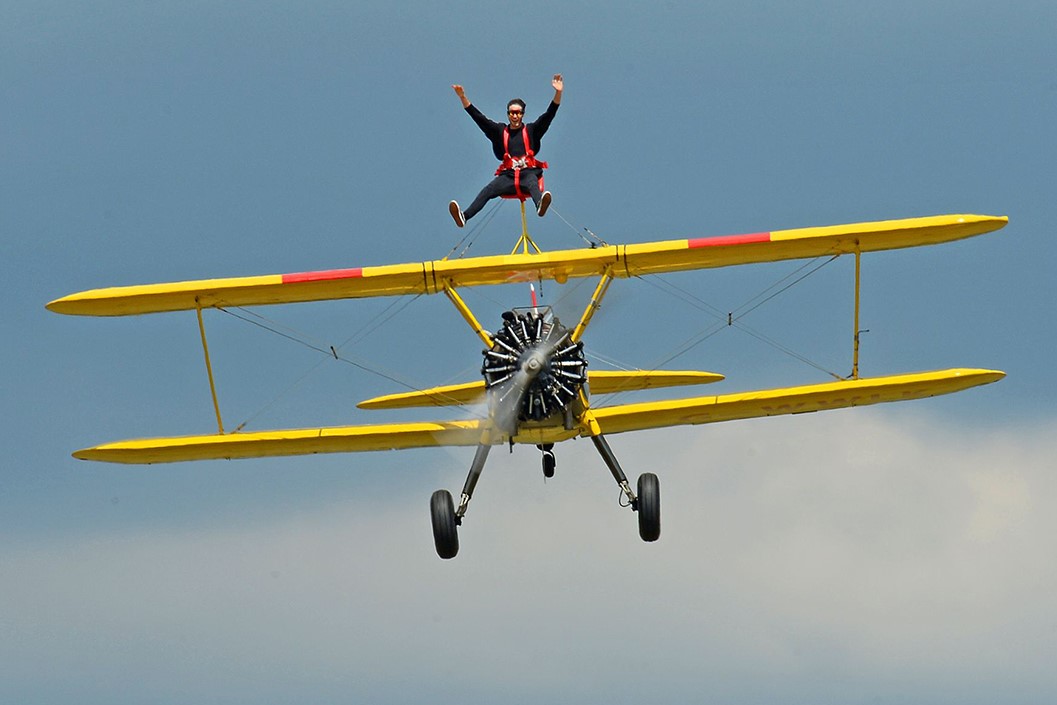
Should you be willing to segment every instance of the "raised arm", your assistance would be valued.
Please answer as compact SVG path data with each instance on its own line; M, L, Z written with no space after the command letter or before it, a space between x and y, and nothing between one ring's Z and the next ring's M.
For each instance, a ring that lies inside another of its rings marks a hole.
M469 107L471 103L465 94L463 86L459 84L453 84L452 87L460 99L462 103L464 109Z

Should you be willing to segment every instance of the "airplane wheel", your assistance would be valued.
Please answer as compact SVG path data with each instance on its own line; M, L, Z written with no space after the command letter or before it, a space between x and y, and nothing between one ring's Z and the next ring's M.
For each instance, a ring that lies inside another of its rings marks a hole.
M546 478L551 478L555 475L556 460L553 452L546 450L542 453L543 473Z
M657 541L660 534L660 494L658 477L652 473L644 473L639 477L637 485L638 493L638 516L640 537L647 542Z
M459 547L456 521L452 496L447 490L439 490L432 494L430 506L433 532L437 554L443 559L453 558L457 554Z

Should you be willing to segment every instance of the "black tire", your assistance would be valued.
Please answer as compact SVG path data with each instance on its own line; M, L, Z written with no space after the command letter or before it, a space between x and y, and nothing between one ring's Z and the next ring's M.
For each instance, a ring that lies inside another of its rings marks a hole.
M638 510L639 532L643 541L650 542L656 541L660 535L660 494L658 477L652 473L644 473L639 477L637 485L638 495Z
M555 475L556 460L552 451L544 450L542 456L543 473L546 478L551 478Z
M430 506L433 532L436 550L441 559L450 559L456 556L459 546L456 521L452 496L447 490L438 490L432 494Z

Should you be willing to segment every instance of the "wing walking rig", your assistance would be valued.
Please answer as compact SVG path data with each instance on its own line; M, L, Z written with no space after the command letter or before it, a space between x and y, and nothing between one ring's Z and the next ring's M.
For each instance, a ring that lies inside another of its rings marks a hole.
M869 378L858 376L857 335L852 378L819 384L594 408L590 395L651 388L705 384L723 379L723 375L698 371L588 372L581 339L614 280L660 273L836 255L856 257L855 313L858 332L859 266L862 253L950 242L1001 229L1008 218L980 215L941 216L543 252L524 234L512 254L322 271L96 289L66 296L46 304L51 311L70 315L117 316L179 311L197 312L211 387L212 375L201 310L383 296L444 294L485 346L481 381L374 398L360 403L360 408L373 409L470 404L487 392L489 415L482 419L225 433L213 390L219 432L204 435L126 440L75 451L76 458L117 463L150 463L384 450L436 446L471 446L477 448L458 505L446 489L435 492L430 503L435 543L441 558L453 558L458 550L457 526L461 524L490 449L501 443L536 445L542 451L544 475L554 474L553 444L582 436L591 439L631 508L638 513L640 536L648 542L660 537L659 482L653 473L642 474L634 491L605 437L628 431L819 411L930 397L959 391L1000 380L1005 374L997 370L960 368ZM567 328L545 308L507 311L497 332L484 329L458 292L466 287L546 280L561 282L584 277L597 278L597 286L579 321Z

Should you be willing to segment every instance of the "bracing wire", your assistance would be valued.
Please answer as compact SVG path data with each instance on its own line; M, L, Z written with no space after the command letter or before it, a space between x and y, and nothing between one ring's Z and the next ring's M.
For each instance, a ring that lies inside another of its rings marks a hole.
M338 346L321 342L307 334L267 318L256 312L237 307L233 310L222 307L218 309L226 314L310 349L325 356L263 406L247 418L234 429L237 433L258 418L297 388L330 358L395 383L411 391L425 391L420 387L394 373L366 363L339 352L350 343L358 342L397 315L413 301L419 298L420 294L412 297L401 297L385 308Z
M826 368L769 337L752 329L740 320L773 299L814 274L839 257L835 255L820 262L815 258L783 277L730 312L725 312L692 293L660 276L654 277L637 277L641 280L693 306L717 319L715 323L689 338L674 348L671 353L651 366L651 370L657 370L685 354L726 328L735 327L760 341L805 364L838 380L845 379L841 375ZM621 393L608 397L606 406L613 404L620 397Z
M466 243L464 248L457 254L456 259L464 257L469 250L494 218L496 215L501 202L496 201L489 209L485 211L483 216L475 225L468 229L466 233L451 249L443 259L447 260Z
M815 260L810 261L779 280L748 300L740 306L727 313L704 301L692 293L662 278L655 281L651 278L640 278L656 287L676 292L676 296L719 319L721 323L692 337L675 349L677 351L656 365L655 369L679 357L714 335L725 327L735 326L754 337L807 364L840 379L840 376L820 366L768 337L753 330L739 320L817 272L835 260L838 256L833 256L819 263Z
M833 377L834 379L839 380L845 379L843 376L824 367L818 364L806 357L779 343L773 339L742 324L735 322L734 325L744 332L764 343L768 344L787 355L812 367L821 372Z
M595 351L589 351L585 346L585 356L591 359L599 361L615 369L623 371L631 371L633 368L618 361L613 358L603 355Z
M785 286L780 286L785 282L809 267L818 260L811 260L782 279L763 292L747 302L734 311L739 319L814 274L821 269L839 258L839 255L833 255L794 280ZM755 300L765 296L767 296L747 309ZM766 295L773 290L770 295Z
M313 350L409 388L415 389L413 385L396 378L395 373L388 373L352 358L341 355L339 351L355 340L358 341L394 317L422 294L411 297L402 297L377 314L356 332L343 342L336 346L314 339L308 334L268 318L254 311L239 307L234 310L227 308L219 308L222 312Z
M284 398L300 385L320 367L327 361L326 358L321 358L293 382L277 394L255 412L246 418L234 428L233 433L238 433L266 412L273 408L280 400Z
M583 233L567 219L552 205L549 210L555 213L573 232L591 248L595 250L599 245L608 247L608 243L603 240L589 229L583 226L582 230L588 234L592 239L585 237Z

